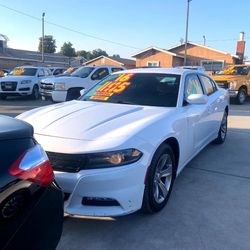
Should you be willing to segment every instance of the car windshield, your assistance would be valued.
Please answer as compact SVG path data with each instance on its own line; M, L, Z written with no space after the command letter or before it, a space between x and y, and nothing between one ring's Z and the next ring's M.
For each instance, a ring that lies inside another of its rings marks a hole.
M230 66L228 67L219 73L221 75L246 75L248 74L250 70L250 66Z
M79 77L84 78L88 77L91 72L92 72L94 68L92 67L81 67L75 71L70 75L74 77Z
M37 72L37 69L35 68L30 68L19 67L15 68L11 73L10 71L9 75L20 76L35 76Z
M107 77L96 85L82 96L79 100L88 101L104 102L113 103L129 104L140 105L152 106L171 107L175 107L177 103L178 94L180 81L180 75L171 74L153 73L122 73L118 74L114 74Z

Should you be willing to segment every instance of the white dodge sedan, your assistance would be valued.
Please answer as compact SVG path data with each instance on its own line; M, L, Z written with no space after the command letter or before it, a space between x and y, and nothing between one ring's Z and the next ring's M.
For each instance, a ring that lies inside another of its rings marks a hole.
M161 210L167 203L176 177L188 162L206 146L211 142L219 144L224 142L227 134L227 120L229 104L228 94L224 89L219 89L214 81L202 71L168 68L143 68L114 73L100 82L78 100L53 105L32 110L22 114L18 118L31 123L34 127L36 140L45 148L52 163L57 181L64 191L65 195L65 212L74 215L109 216L117 216L131 213L140 209L152 213Z

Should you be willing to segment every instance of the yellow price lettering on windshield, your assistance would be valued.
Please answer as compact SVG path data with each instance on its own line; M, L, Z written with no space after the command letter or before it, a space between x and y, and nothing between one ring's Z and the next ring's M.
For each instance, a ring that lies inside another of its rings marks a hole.
M20 75L24 73L25 71L25 69L23 68L19 69L15 69L13 72L14 75Z
M107 100L114 94L119 94L123 92L130 84L129 80L135 75L133 74L123 74L113 81L109 81L104 84L103 86L99 87L94 95L89 99L102 100Z

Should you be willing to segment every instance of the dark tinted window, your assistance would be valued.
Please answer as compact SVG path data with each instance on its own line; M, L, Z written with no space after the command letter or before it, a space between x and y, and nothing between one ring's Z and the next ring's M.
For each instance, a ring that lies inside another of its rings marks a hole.
M91 77L92 80L100 80L104 78L105 76L109 75L109 72L107 68L100 68L96 70Z
M81 100L95 101L102 102L119 103L123 103L139 105L157 106L168 107L175 107L177 103L178 94L180 79L180 75L169 74L149 73L126 73L124 74L114 74L106 78L81 97Z
M111 69L112 73L116 73L114 72L125 70L122 68L113 68Z
M84 78L88 77L90 74L94 69L93 67L80 67L80 68L74 71L71 75L71 76L75 77L79 77Z
M21 75L28 76L35 76L37 71L37 69L35 68L30 68L18 67L14 69L9 75L13 75L17 76Z

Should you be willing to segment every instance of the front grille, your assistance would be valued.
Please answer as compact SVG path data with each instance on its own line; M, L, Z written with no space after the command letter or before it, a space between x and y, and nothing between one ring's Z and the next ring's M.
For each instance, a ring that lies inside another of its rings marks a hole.
M41 89L47 90L51 90L52 91L54 87L54 84L52 83L41 83Z
M229 83L226 81L216 81L217 85L221 88L228 89L229 87Z
M83 169L86 165L86 163L87 159L85 155L81 154L67 154L50 152L46 152L48 156L52 166L53 170L58 171L65 172L69 172L73 173L78 172Z
M1 87L2 91L16 91L17 86L17 82L13 82L9 81L7 83L7 81L5 82L1 82Z

